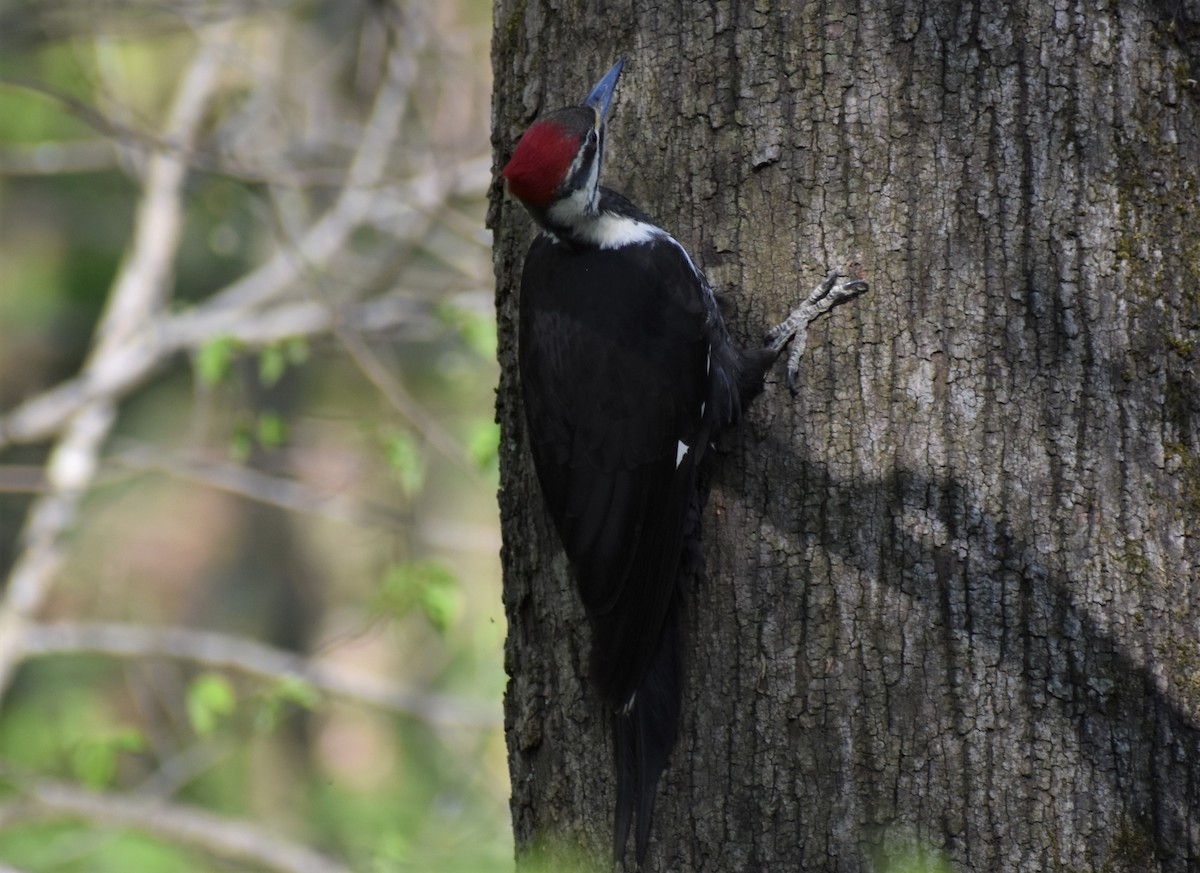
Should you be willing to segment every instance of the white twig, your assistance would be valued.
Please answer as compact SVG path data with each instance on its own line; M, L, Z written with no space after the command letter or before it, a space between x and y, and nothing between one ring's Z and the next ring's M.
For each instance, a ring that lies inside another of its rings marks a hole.
M160 309L167 296L183 220L180 195L188 170L185 155L189 152L210 97L215 90L220 69L220 57L233 27L228 22L203 31L201 44L179 87L166 126L166 139L178 145L179 152L161 151L152 156L147 166L143 192L136 213L132 242L119 271L98 329L93 359L106 357L111 349L129 338L151 314Z
M373 676L362 674L243 638L217 633L178 627L151 627L133 624L64 622L45 625L29 624L25 631L22 650L25 657L88 653L123 658L162 657L185 660L212 668L234 670L272 683L296 679L329 694L405 715L432 725L489 728L499 726L498 706L468 701L453 695L411 689Z
M134 828L158 836L188 844L220 857L283 873L349 873L348 867L309 848L267 833L240 820L226 818L198 809L157 799L130 796L109 792L93 792L50 780L22 781L17 784L27 799L0 805L0 825L29 819L78 818L101 826Z

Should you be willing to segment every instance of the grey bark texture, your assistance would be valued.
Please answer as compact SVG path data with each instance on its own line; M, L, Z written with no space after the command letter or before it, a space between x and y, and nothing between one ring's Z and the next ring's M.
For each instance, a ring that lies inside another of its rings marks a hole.
M683 735L660 790L649 871L883 871L894 851L921 846L963 871L1186 871L1200 869L1200 20L1200 3L1098 0L1017 3L934 0L868 4L735 2L566 4L542 0L498 0L495 6L495 149L498 168L536 115L577 101L619 55L629 59L610 120L605 177L676 234L731 303L727 319L743 341L753 341L830 268L860 263L872 290L812 326L797 399L787 394L778 368L744 424L722 444L703 519L707 573L689 599ZM538 846L569 844L606 863L614 782L605 717L585 682L588 629L532 474L515 372L517 286L532 223L497 186L492 214L501 341L502 512L509 682L506 716L518 858L531 858Z

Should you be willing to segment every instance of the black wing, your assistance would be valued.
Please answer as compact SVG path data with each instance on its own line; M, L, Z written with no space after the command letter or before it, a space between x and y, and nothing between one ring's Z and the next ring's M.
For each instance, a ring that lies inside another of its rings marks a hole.
M705 293L688 258L672 240L662 238L612 251L573 249L542 236L532 244L523 275L519 345L520 371L533 455L542 490L578 580L581 595L593 626L593 679L608 702L622 706L637 687L655 653L672 599L697 464L708 440L703 409L708 395L709 318Z

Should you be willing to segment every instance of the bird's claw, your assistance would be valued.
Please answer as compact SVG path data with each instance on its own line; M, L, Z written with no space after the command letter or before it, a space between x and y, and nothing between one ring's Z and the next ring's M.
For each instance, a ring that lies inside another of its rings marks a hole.
M767 347L777 354L792 340L787 365L787 385L793 395L798 394L797 380L800 360L806 348L806 329L811 322L837 304L868 290L868 283L860 278L837 284L841 274L836 270L830 270L822 281L809 294L806 298L784 321L770 329L765 336Z
M790 394L794 397L799 396L799 390L797 382L798 367L794 368L789 364L786 371L786 383Z

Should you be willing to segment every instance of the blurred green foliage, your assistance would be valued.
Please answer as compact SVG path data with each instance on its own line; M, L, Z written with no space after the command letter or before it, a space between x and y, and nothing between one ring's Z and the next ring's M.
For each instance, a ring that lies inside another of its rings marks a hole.
M354 699L336 699L296 678L270 679L177 658L76 653L30 658L0 703L0 861L29 872L259 870L143 828L117 826L40 809L34 788L47 781L196 808L311 847L357 871L487 871L513 868L500 699L504 685L495 488L498 435L492 413L496 340L482 189L425 208L427 227L400 243L378 228L356 233L331 267L307 272L293 292L297 301L391 300L415 314L379 331L370 322L353 327L377 363L458 450L449 452L385 397L372 373L327 331L257 345L217 334L174 360L124 400L96 482L73 525L67 558L41 620L197 628L252 639L407 689L430 691L495 714L487 726L424 720ZM145 161L195 47L196 6L120 1L104 5L14 3L0 17L0 417L78 373L130 241ZM288 245L336 199L406 10L389 3L317 1L300 4L208 4L202 14L239 20L219 96L208 110L183 196L183 235L172 262L169 311L204 303ZM415 59L420 69L383 181L399 185L439 164L487 156L490 7L478 0L420 6L430 33ZM6 576L22 546L17 534L38 490L0 487L0 575ZM0 447L0 475L44 463L49 442Z
M418 494L425 480L426 470L424 457L417 440L409 430L398 430L389 435L385 441L385 454L390 471L406 496L410 498Z
M223 675L212 673L203 673L192 680L188 685L186 691L186 709L191 727L200 738L211 736L216 730L220 721L234 712L236 708L235 693L231 684Z
M463 611L463 594L459 582L446 567L436 561L418 561L413 563L395 565L389 568L374 602L376 610L382 614L401 618L414 609L419 609L435 630L445 634Z

